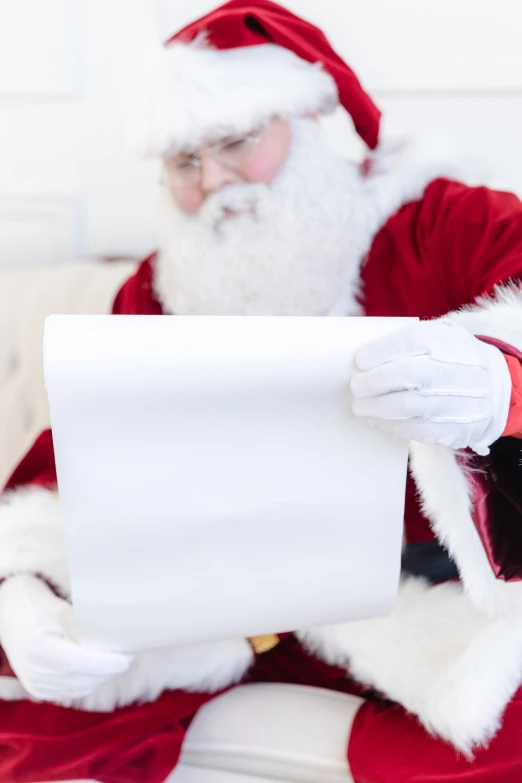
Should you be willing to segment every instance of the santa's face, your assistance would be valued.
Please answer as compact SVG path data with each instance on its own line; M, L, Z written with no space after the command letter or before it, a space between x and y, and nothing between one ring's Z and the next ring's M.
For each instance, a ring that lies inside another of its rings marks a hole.
M208 196L230 185L244 183L261 183L270 184L279 172L289 155L291 143L291 134L288 122L281 118L274 118L265 126L255 129L250 132L226 137L215 143L202 146L195 152L186 152L173 157L166 158L164 165L165 182L179 207L189 213L197 213Z
M158 295L167 311L182 314L233 315L306 315L349 314L356 312L355 293L361 251L355 216L360 192L360 177L357 165L339 156L320 122L309 118L294 121L289 125L281 120L271 128L279 132L272 138L270 132L252 141L245 167L233 168L227 155L235 151L215 144L196 161L179 159L178 164L167 161L161 204L160 248L156 264L155 284ZM192 188L199 188L199 198L182 202L178 188L185 177L192 178ZM253 176L256 171L269 172L269 161L275 167L270 177Z

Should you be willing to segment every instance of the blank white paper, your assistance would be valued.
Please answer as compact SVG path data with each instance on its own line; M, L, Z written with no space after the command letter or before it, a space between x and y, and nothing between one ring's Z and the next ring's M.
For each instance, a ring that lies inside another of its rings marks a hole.
M369 427L351 414L350 378L354 371L354 353L361 344L408 325L408 319L101 316L52 316L47 320L45 334L45 376L50 405L73 600L80 638L85 644L115 651L134 651L285 631L387 614L394 605L399 579L408 444Z

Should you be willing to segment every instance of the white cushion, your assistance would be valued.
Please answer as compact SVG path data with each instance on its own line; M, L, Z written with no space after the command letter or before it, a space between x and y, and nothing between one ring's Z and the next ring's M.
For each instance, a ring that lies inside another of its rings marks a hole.
M295 783L352 783L347 760L347 746L354 717L362 702L358 697L306 686L274 684L254 684L239 687L210 702L201 709L192 724L186 738L181 759L183 767L171 777L172 783L188 783L195 779L184 771L184 767L210 768L232 773Z
M184 764L180 764L173 775L169 777L167 783L280 783L280 779L247 775L240 774L224 770L198 767L191 766ZM292 783L297 783L296 779L292 779ZM317 783L322 783L322 781L317 781Z

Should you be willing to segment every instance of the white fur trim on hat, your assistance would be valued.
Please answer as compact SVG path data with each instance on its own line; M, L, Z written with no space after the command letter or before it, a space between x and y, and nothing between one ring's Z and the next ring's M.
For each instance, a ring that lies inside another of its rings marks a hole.
M145 156L163 156L199 146L202 142L248 131L276 116L288 117L333 111L339 103L336 82L317 64L308 63L287 49L273 44L267 44L223 50L212 49L199 37L191 44L176 43L160 48L144 62L135 63L133 83L128 95L129 143L133 151Z

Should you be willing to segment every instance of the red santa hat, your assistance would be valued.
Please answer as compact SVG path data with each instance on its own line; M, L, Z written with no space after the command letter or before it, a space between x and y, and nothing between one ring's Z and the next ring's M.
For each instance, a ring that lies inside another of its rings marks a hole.
M321 31L284 8L268 0L231 0L172 36L141 71L143 97L134 108L132 126L133 146L143 154L159 156L174 153L185 148L192 149L203 141L248 131L275 116L292 117L315 113L330 113L341 103L352 118L356 131L371 150L377 147L381 114L349 66L337 55Z

